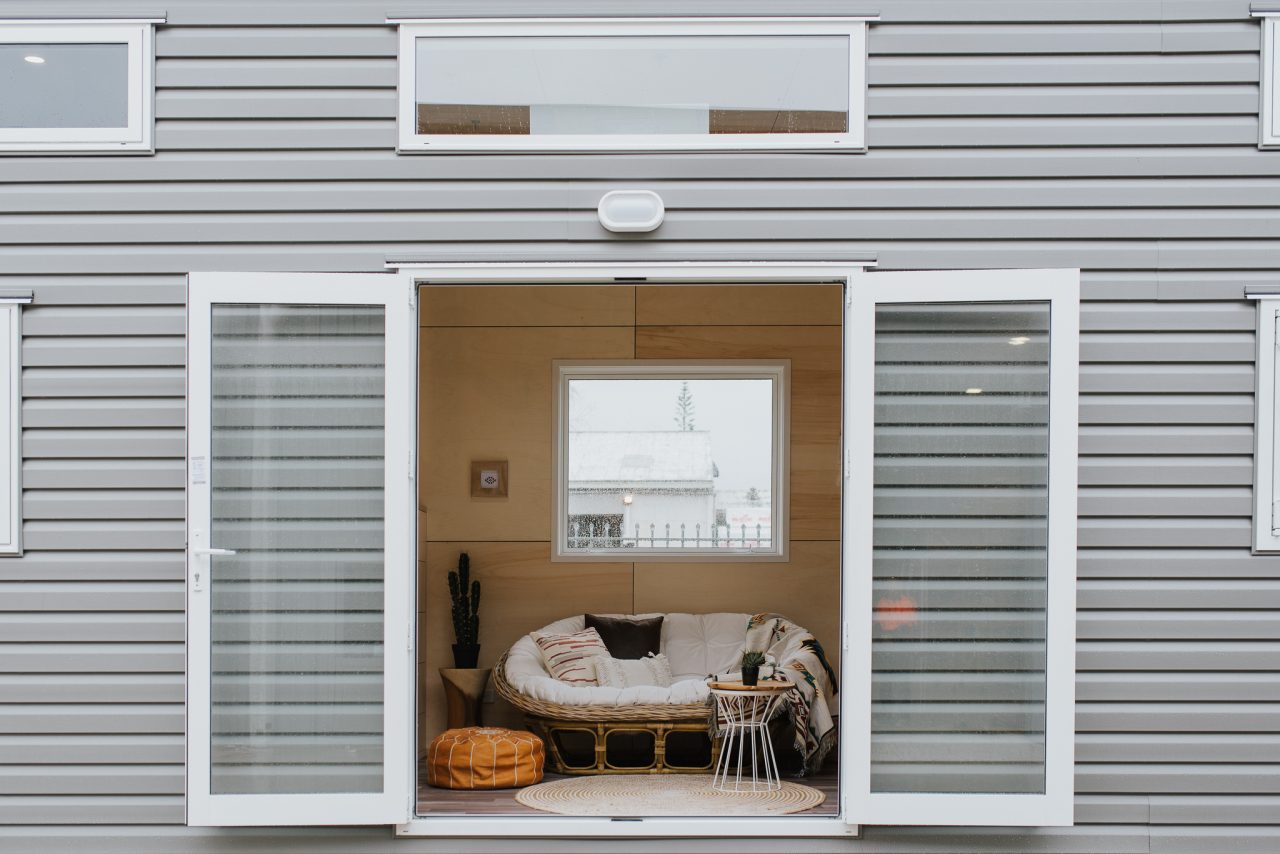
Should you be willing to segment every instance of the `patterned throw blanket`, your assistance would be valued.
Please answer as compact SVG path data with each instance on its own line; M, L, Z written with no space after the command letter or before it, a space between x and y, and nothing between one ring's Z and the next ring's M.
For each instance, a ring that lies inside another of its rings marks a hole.
M811 633L778 614L762 613L751 616L748 622L743 650L763 651L769 659L777 662L777 673L795 684L797 689L787 693L786 698L790 719L794 727L794 746L803 758L802 776L817 772L836 741L836 728L830 712L830 704L838 690L836 674L827 659L820 643Z

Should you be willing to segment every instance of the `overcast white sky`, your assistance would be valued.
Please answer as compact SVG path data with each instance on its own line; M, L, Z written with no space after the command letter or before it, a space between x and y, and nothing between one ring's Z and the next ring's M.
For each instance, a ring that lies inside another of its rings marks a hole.
M716 485L719 490L743 490L753 487L766 492L770 486L772 439L772 381L763 379L717 379L713 380L689 380L689 388L694 402L694 429L710 431L714 460L721 473ZM678 429L675 419L681 380L570 380L570 425L573 430L611 431L668 431Z

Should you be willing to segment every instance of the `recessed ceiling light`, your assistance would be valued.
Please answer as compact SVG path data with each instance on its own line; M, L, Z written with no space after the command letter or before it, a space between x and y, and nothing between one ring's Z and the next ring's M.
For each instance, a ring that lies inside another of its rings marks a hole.
M35 55L28 55L24 56L24 60L29 63L36 64L43 64L47 61L43 57Z
M967 388L964 394L975 395L983 393L983 389L974 387L975 388Z
M1029 342L1029 337L1025 336L1017 336L1009 339L1008 343L1011 345L1016 346L1022 345Z

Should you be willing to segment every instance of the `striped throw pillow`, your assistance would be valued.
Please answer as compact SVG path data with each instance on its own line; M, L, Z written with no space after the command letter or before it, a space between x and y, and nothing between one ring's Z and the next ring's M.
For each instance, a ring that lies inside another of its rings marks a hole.
M593 659L598 656L609 654L597 630L592 628L573 633L560 634L533 632L531 636L537 644L548 670L555 679L572 685L593 686L598 685Z

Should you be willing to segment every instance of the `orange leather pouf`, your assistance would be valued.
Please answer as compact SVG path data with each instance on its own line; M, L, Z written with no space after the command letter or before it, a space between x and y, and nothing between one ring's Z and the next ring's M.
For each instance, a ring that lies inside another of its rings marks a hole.
M447 730L430 742L427 752L427 783L433 786L454 789L491 789L529 786L542 781L545 757L543 741L533 733L493 727L470 727Z

